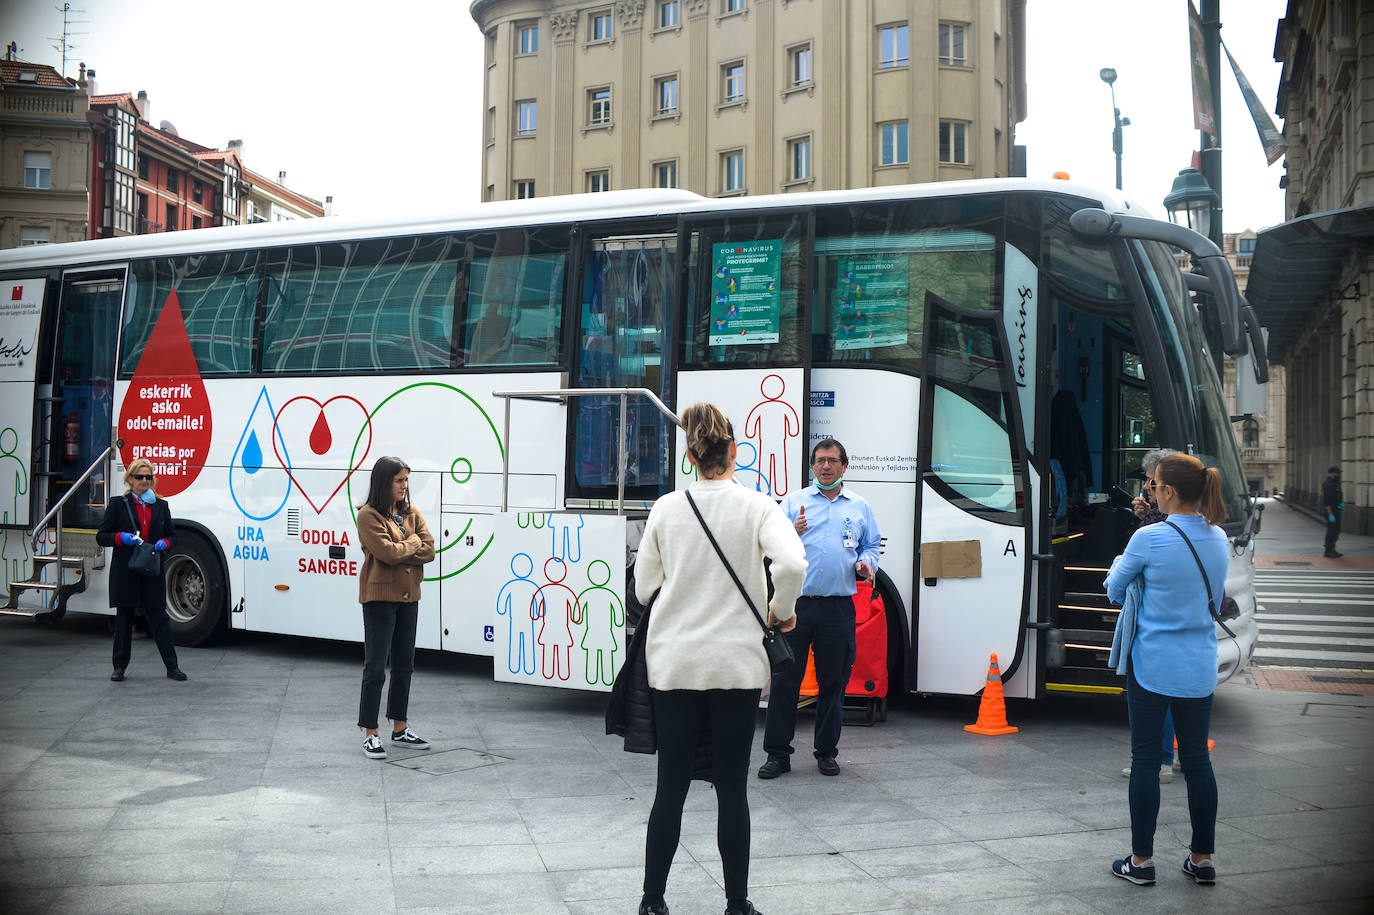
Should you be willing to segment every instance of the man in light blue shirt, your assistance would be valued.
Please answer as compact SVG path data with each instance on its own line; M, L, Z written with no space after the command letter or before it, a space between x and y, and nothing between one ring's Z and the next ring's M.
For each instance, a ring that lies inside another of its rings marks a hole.
M759 778L772 779L789 771L797 705L808 647L813 652L818 688L814 744L814 753L820 773L831 776L841 772L836 757L842 722L844 692L854 663L856 621L853 601L857 578L872 580L876 574L881 534L867 501L842 485L848 463L847 452L839 441L829 438L816 443L811 455L812 486L786 496L781 505L802 540L808 563L802 596L796 604L797 627L785 634L798 661L790 670L772 677L763 743L769 758L758 772Z

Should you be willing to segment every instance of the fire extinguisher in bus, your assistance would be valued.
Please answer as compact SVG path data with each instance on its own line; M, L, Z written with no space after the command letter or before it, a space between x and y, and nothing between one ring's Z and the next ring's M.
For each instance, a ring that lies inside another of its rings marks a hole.
M66 462L74 462L80 459L80 438L81 434L79 416L78 412L74 411L66 415L63 430L63 455Z

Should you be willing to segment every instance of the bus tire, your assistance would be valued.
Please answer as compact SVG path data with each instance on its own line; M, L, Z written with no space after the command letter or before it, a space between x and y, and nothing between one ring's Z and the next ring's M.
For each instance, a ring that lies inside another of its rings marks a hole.
M180 534L173 548L164 555L164 574L167 604L166 609L175 643L184 646L200 646L211 642L221 634L227 591L220 564L211 547L202 537L194 534Z

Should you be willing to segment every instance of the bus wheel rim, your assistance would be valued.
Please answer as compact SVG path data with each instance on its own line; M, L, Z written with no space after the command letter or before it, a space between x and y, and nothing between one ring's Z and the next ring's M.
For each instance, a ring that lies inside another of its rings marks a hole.
M182 555L174 557L168 561L166 572L167 594L167 612L172 621L178 623L189 623L199 615L204 606L205 586L204 572L195 561L186 556Z

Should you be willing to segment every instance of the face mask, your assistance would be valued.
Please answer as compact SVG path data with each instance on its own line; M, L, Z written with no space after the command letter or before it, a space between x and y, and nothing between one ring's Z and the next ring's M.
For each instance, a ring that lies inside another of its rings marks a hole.
M144 503L150 505L156 502L157 498L151 488L143 492L139 497Z
M840 486L843 482L843 477L839 477L832 483L828 485L823 484L818 481L814 484L823 491L830 491Z

